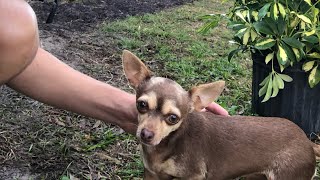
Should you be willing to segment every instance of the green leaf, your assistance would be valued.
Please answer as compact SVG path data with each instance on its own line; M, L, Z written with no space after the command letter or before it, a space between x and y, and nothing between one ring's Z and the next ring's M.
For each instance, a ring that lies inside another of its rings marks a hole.
M269 10L271 3L268 3L266 4L259 10L258 15L259 19L263 19L261 18L265 17Z
M311 1L312 0L304 0L304 3L305 1L308 5L312 6Z
M284 82L281 77L277 74L275 74L275 78L276 82L278 85L279 89L284 89Z
M277 27L278 21L276 21L273 19L269 17L264 18L263 20L266 24L272 31L274 34L278 34L279 32Z
M274 58L274 52L270 53L266 56L265 61L266 65L267 64Z
M208 23L207 23L197 30L198 33L200 33L204 34L208 32L209 32L209 30L214 28L217 27L219 22L217 21L213 21Z
M315 63L315 61L308 61L310 62L306 62L302 65L304 66L302 67L305 72L306 72L310 71L313 67Z
M67 176L63 176L62 175L61 180L69 180L71 179Z
M287 29L287 25L285 24L288 23L284 21L286 20L282 17L279 17L277 23L276 22L277 26L278 32L279 35L283 35L284 34L286 29Z
M307 17L305 15L301 15L297 14L298 19L299 18L306 23L311 24L312 24L311 20Z
M255 43L255 48L256 48L260 50L265 50L270 48L274 46L276 42L276 40L269 38L266 38L258 40L256 44Z
M278 74L279 77L286 82L292 82L293 80L291 77L285 74Z
M302 43L298 40L294 38L290 37L286 37L282 38L283 41L290 46L295 48L302 49L303 47L303 43Z
M267 83L270 78L270 77L272 74L271 72L259 85L259 86L263 86Z
M287 65L286 64L288 61L288 56L283 48L283 46L282 48L280 44L278 47L279 50L277 52L277 57L279 64L283 65Z
M214 28L218 26L219 23L221 18L220 15L207 15L200 17L202 20L207 20L208 22L206 23L196 31L199 33L200 33L204 34L208 32L209 30Z
M262 101L263 102L265 102L269 100L271 96L272 90L272 76L271 76L269 81L268 84L268 85L265 97L264 98Z
M276 97L279 91L279 87L277 81L276 82L275 78L273 78L272 87L273 88L273 92L271 96L272 97Z
M320 79L320 71L318 69L318 65L314 67L310 73L310 74L308 78L309 84L312 89L314 87L319 83Z
M259 93L258 93L260 98L262 96L267 92L268 85L272 76L271 77L271 73L270 75L266 77L263 81L265 81L265 83L262 88L259 89Z
M234 49L236 50L232 50L228 55L228 61L230 61L233 57L234 55L238 53L238 52L242 50L243 49Z
M319 42L318 38L316 36L312 35L313 36L307 36L303 37L304 40L310 43L315 44Z
M245 24L241 22L231 22L228 24L228 28L233 29L235 31L240 31L238 30L242 29L246 28Z
M266 23L267 22L261 21L253 23L253 25L257 32L262 33L269 35L271 35L275 34Z
M316 52L314 52L310 54L307 54L307 57L316 59L320 59L320 54Z

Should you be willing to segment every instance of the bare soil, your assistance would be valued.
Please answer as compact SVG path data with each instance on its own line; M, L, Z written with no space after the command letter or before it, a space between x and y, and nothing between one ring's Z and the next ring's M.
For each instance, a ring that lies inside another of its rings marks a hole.
M0 90L0 179L59 179L62 175L71 174L80 179L126 179L115 173L127 163L133 162L137 154L137 144L134 139L124 140L119 138L110 145L92 150L88 150L87 145L96 144L104 140L106 129L119 136L124 133L121 129L92 119L54 108L33 100L4 86ZM130 91L122 72L120 57L122 49L118 47L112 36L101 32L99 28L104 21L111 21L135 15L154 12L192 2L192 0L86 0L67 2L61 0L56 15L52 24L46 24L45 21L52 7L52 2L30 0L29 3L37 14L42 47L53 54L61 60L76 69L95 78L125 90Z

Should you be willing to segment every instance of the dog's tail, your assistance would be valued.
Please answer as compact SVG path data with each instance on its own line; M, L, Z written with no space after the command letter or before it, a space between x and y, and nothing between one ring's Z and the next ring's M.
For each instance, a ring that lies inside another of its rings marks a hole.
M316 156L317 160L320 160L320 145L313 143L313 149Z

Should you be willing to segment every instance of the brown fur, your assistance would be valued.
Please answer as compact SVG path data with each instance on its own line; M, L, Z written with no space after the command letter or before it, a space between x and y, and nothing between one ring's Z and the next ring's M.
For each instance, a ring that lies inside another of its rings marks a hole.
M221 93L224 83L220 82L197 86L188 92L184 91L178 84L171 80L157 77L151 77L148 70L139 59L130 55L129 51L125 51L124 61L125 66L130 66L131 62L136 65L141 65L137 69L133 69L133 73L127 71L131 68L124 67L126 74L132 85L136 90L137 100L142 96L147 97L146 101L153 105L145 112L139 113L139 122L137 136L142 141L142 155L145 168L145 179L156 180L186 179L195 180L199 179L220 180L226 180L244 176L250 179L287 180L310 180L314 174L316 162L315 155L320 155L320 148L309 141L303 131L296 125L288 120L274 117L222 116L207 112L198 112ZM165 120L178 109L180 121L172 125ZM144 129L155 134L150 141L145 140L141 135ZM153 96L148 97L151 91Z

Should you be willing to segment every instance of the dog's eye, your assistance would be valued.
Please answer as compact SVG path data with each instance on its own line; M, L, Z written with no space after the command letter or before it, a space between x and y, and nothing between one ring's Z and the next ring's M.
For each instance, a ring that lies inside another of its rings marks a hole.
M173 114L169 115L167 119L166 118L166 122L170 125L173 125L179 122L179 117Z
M136 106L137 106L137 110L141 113L145 113L148 109L148 103L144 101L137 101Z

